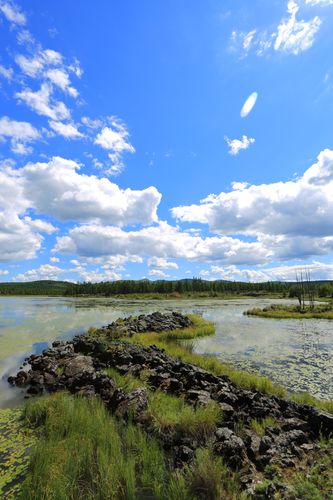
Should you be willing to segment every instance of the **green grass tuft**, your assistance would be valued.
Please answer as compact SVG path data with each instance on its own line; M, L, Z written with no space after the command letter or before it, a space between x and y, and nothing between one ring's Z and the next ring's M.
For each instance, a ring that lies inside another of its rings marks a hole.
M317 398L306 392L304 393L300 393L292 394L291 397L292 400L300 404L305 404L311 406L313 406L333 414L333 401L331 400L322 400Z
M182 398L166 394L160 390L150 393L149 399L148 412L152 419L154 427L159 431L171 431L196 438L199 442L204 442L213 434L222 415L221 411L217 403L213 402L205 407L194 407L184 402Z
M275 418L269 417L265 417L264 419L260 420L255 419L251 420L250 425L250 427L259 435L257 436L262 436L265 434L267 426L268 427L278 427L278 423Z

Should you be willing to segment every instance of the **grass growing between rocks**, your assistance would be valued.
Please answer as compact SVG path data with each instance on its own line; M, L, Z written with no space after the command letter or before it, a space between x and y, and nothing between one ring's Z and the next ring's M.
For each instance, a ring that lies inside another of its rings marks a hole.
M268 318L287 319L333 319L333 304L324 304L326 305L317 304L312 310L309 306L305 306L305 310L300 310L299 306L293 305L292 306L276 304L273 304L264 308L255 308L245 311L244 314L251 316L256 316Z
M254 374L237 370L228 365L222 363L217 359L200 355L192 352L184 344L176 343L160 340L160 337L152 337L147 334L139 334L132 337L131 341L145 346L154 345L165 350L167 354L188 363L196 365L212 373L217 376L227 375L233 383L237 386L247 390L257 390L267 394L282 397L286 397L286 392L284 388L275 384L267 378Z
M265 417L264 419L260 420L255 419L251 420L250 425L251 428L255 431L258 436L262 437L266 432L267 427L271 427L273 428L278 427L278 423L277 423L276 419L275 419L271 417Z
M333 414L333 401L331 400L321 400L315 397L308 393L297 393L291 395L291 399L296 402L300 404L304 404L318 408Z
M25 500L76 500L133 499L189 500L229 498L233 499L240 498L237 477L230 473L218 458L213 457L209 449L198 449L194 464L177 470L170 468L170 462L156 439L145 434L141 428L130 423L124 424L109 415L101 401L97 398L87 399L71 396L65 393L56 394L29 402L24 412L25 423L38 429L42 436L31 454L30 468L19 497Z
M294 489L296 498L302 498L302 500L322 500L323 498L332 499L333 497L333 438L321 441L321 448L315 464L309 464L305 471L297 472L291 477L290 482L291 485Z
M186 403L183 398L168 394L159 389L155 391L149 391L148 402L148 414L152 421L153 426L157 433L162 432L172 432L177 434L194 438L200 442L205 443L217 428L218 424L222 417L222 413L217 403L213 402L204 407L194 407ZM116 370L111 368L106 370L107 375L113 379L118 387L122 388L126 392L132 391L140 387L147 386L145 382L130 375L122 375Z
M184 436L185 435L195 438L200 442L205 442L215 431L218 423L221 419L222 415L221 411L217 403L213 402L204 407L194 407L185 403L183 399L166 394L159 389L149 395L148 413L151 417L155 428L159 431L164 432L170 430Z

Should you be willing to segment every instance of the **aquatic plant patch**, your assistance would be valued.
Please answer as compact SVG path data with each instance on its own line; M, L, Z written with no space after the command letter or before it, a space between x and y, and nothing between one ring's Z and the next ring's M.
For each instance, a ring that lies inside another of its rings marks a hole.
M17 498L17 496L28 470L31 449L35 444L37 440L36 435L32 430L25 425L21 418L21 409L0 409L0 498L3 500L8 500Z

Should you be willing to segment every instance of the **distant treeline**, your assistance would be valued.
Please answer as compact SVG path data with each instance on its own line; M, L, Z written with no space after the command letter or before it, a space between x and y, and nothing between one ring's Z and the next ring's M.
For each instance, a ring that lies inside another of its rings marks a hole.
M230 295L242 295L255 296L275 294L279 294L285 297L297 297L298 289L297 283L283 282L275 282L255 283L223 281L224 280L209 281L198 278L171 281L161 280L157 281L143 280L122 280L109 282L93 283L86 282L82 283L73 283L58 281L39 281L24 283L0 283L0 294L5 295L47 295L70 296L82 296L87 295L100 296L129 295L152 294L175 295L204 294L212 296ZM333 297L333 281L313 281L310 286L318 297Z

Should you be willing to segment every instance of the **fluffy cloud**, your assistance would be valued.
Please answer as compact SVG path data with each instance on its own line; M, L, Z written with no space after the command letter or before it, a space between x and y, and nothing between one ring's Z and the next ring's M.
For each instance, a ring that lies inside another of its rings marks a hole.
M258 95L257 92L253 92L246 100L240 112L240 116L243 118L249 115L256 103Z
M181 258L189 260L214 261L238 264L249 263L253 264L265 262L268 256L267 250L259 243L247 243L236 238L226 237L210 237L204 238L183 232L178 228L170 225L162 221L159 225L152 226L135 231L126 231L112 226L86 225L74 228L70 231L68 236L59 237L55 248L57 252L76 254L83 257L95 257L115 255L133 255L145 257L152 256L165 259L172 258Z
M312 263L304 265L296 265L280 266L257 269L241 269L235 266L227 266L223 267L217 266L211 266L210 270L201 271L200 273L203 277L211 279L219 279L233 281L265 282L270 281L295 281L297 274L309 272L312 280L333 279L333 264L329 264L313 261Z
M15 61L23 72L28 76L33 78L45 76L43 72L47 67L52 66L57 66L62 65L63 61L62 55L58 52L50 49L36 51L35 56L29 57L20 54L15 57ZM45 74L48 76L48 73Z
M40 250L43 238L28 222L19 218L18 215L9 210L0 212L0 261L2 262L17 261L35 258L37 250Z
M18 54L15 58L15 61L23 73L31 78L37 78L47 80L66 93L75 98L78 96L78 91L71 84L69 73L73 72L76 76L80 77L82 72L76 60L74 64L65 65L63 56L59 52L49 49L44 50L36 50L33 56L28 57L22 54Z
M161 270L157 269L153 269L148 272L149 276L160 279L165 279L169 277L171 277L170 276Z
M279 50L296 55L308 49L313 45L315 37L321 25L321 21L317 15L309 21L299 20L295 19L300 7L298 5L295 1L289 1L287 9L290 18L283 19L277 29L276 38L274 44L274 49Z
M13 72L12 68L7 68L0 64L0 76L1 76L8 80L12 80L13 76Z
M24 273L19 274L15 276L14 281L26 281L47 280L58 280L60 275L64 272L64 270L56 266L49 264L44 264L38 268L29 270Z
M7 167L1 174L5 185L18 185L15 189L17 196L10 196L6 190L3 191L4 202L12 200L12 206L19 204L25 208L32 208L40 213L52 215L60 220L72 220L84 222L92 221L117 225L123 225L135 223L148 224L157 220L157 207L161 198L160 193L153 187L142 190L121 189L115 184L104 178L100 178L79 173L80 166L76 162L58 157L55 157L47 163L28 163L25 167L15 170ZM0 202L2 190L0 186Z
M110 151L109 155L112 165L108 173L115 174L120 173L123 169L122 155L126 152L133 153L136 151L129 141L129 133L124 124L120 120L115 117L110 117L110 126L106 126L98 133L94 142L95 144L100 146L105 149Z
M68 73L63 69L51 69L47 71L46 75L49 80L54 84L56 85L64 91L69 93L72 97L76 98L78 96L78 92L75 88L71 86L70 81L70 79Z
M102 272L98 269L87 270L84 266L80 265L79 262L75 261L76 268L63 268L50 264L44 264L35 269L31 269L23 273L17 275L12 279L15 281L21 281L52 280L64 279L64 276L72 275L76 275L80 280L88 282L95 282L116 280L122 278L119 274L113 271L108 270Z
M10 23L17 25L22 26L26 24L26 18L25 16L13 2L6 1L2 1L1 3L0 1L0 11Z
M0 138L9 138L11 141L12 150L19 154L25 154L30 151L25 148L25 144L36 140L41 136L37 129L27 122L21 122L12 120L6 116L0 118Z
M35 91L35 92L28 88L23 89L21 92L17 92L15 95L19 102L23 102L34 111L38 114L44 116L51 118L53 120L57 121L70 118L70 111L62 101L55 101L52 97L52 88L47 83L43 83L39 91Z
M270 32L266 30L261 32L256 30L252 30L248 32L240 31L233 31L231 35L231 47L233 50L240 51L246 56L252 49L260 56L270 50L273 50L296 55L311 48L322 23L321 19L317 16L308 20L298 19L298 15L300 7L298 2L292 0L287 3L287 16L281 19L275 30ZM331 0L307 0L307 4L314 5L320 3L324 3L328 4Z
M300 255L307 255L324 254L332 250L333 218L333 150L324 150L318 156L317 162L306 171L303 176L295 180L261 185L233 185L234 189L230 192L223 192L217 195L210 195L198 205L184 206L177 207L172 210L173 216L182 221L207 223L213 232L225 234L239 234L255 237L267 248L274 252L281 258L291 258Z
M83 135L77 128L75 124L69 123L65 123L53 121L49 121L49 124L52 130L58 134L68 139L78 139L83 137Z
M169 262L167 259L155 257L153 257L148 260L148 267L153 267L159 269L178 269L178 267L177 263L173 262Z
M245 135L243 135L241 139L230 139L226 136L225 135L225 140L227 143L229 147L229 154L233 155L234 156L238 154L241 150L245 150L249 148L250 145L255 143L255 139L253 138L249 138Z

